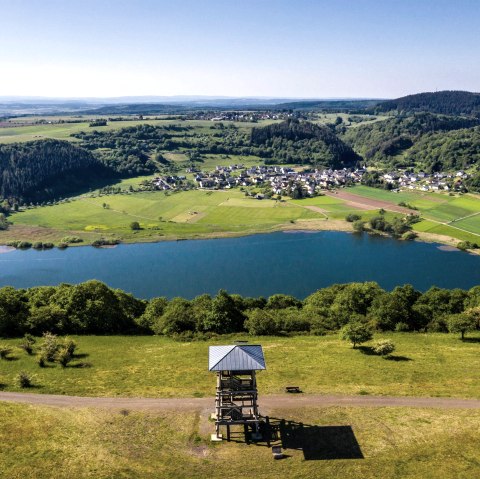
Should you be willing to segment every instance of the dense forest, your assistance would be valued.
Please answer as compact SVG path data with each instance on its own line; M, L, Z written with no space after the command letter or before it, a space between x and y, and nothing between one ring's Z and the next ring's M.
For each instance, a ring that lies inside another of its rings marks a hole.
M392 100L381 102L371 109L376 113L395 111L399 113L428 112L440 114L455 115L470 115L480 117L480 93L475 93L464 91L442 91L438 92L428 92L410 95Z
M480 124L478 119L455 116L437 115L429 113L418 113L410 116L399 115L382 121L347 129L343 137L344 141L350 145L370 163L382 163L388 167L400 167L411 166L416 157L411 156L407 161L403 156L395 157L411 147L426 134L440 133L463 129L474 127ZM478 138L475 134L469 138L474 144L471 148L476 149L475 144ZM447 165L441 168L447 170ZM458 147L462 143L457 143Z
M384 291L376 282L337 284L317 291L302 301L284 294L277 294L267 298L251 298L229 294L221 289L215 297L205 294L190 300L179 298L168 299L160 297L149 301L138 299L120 290L112 289L97 280L75 285L44 286L26 289L0 288L0 337L17 337L27 333L37 335L47 332L62 334L155 334L191 338L205 338L213 335L241 332L256 335L280 335L306 333L321 335L333 332L352 322L364 324L373 330L420 331L447 332L452 324L465 324L465 331L480 328L480 285L467 291L458 289L449 290L433 287L423 294L409 285L396 287L390 292Z
M105 175L106 171L100 162L89 152L67 141L49 140L39 140L25 143L0 145L0 197L8 198L12 197L33 200L61 194L81 185L95 177Z
M271 156L276 162L283 163L314 164L337 169L353 166L362 159L347 145L337 137L333 129L327 126L314 124L309 122L292 119L281 123L274 124L259 128L253 128L251 132L251 143L264 148L263 156Z
M408 151L405 157L405 162L412 164L421 164L423 169L428 172L459 170L465 170L476 164L480 164L480 127L476 127L469 129L463 129L439 133L428 133L420 137Z

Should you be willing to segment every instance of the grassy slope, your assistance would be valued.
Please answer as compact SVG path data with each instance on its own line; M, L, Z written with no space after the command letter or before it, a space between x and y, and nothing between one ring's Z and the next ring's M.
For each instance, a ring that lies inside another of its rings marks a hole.
M154 478L242 478L247 476L261 478L285 477L298 478L372 478L385 477L406 478L469 479L477 476L480 468L479 411L394 408L317 408L268 411L273 417L289 419L316 427L309 436L308 446L317 457L322 457L322 441L340 457L342 451L357 443L361 453L356 459L305 460L302 449L287 449L288 458L282 461L273 461L270 448L240 443L211 444L208 439L213 427L206 419L207 412L145 414L85 409L72 410L0 403L1 422L0 427L0 466L4 477L43 478ZM327 426L341 426L352 431L351 441L347 442Z
M478 354L478 333L475 342L461 342L456 336L443 334L390 333L380 337L391 337L397 346L396 361L364 354L334 336L318 337L301 336L293 338L267 337L251 339L263 344L268 370L259 374L259 386L262 394L280 393L290 383L298 384L307 393L330 393L425 396L480 397L480 358ZM40 369L34 358L17 349L14 354L15 360L1 362L0 382L5 390L19 390L14 379L18 371L25 370L35 374L36 392L92 396L199 397L213 395L215 386L213 377L207 370L208 345L216 342L179 343L163 337L101 337L88 336L76 338L80 347L79 352L88 356L76 359L72 366L86 360L93 365L88 368L70 367L63 369L57 365ZM19 340L3 340L14 348ZM218 343L229 343L231 339L222 338Z
M323 218L322 214L285 202L278 202L271 200L257 200L245 197L241 191L235 190L210 192L195 190L174 194L167 196L162 192L149 192L126 195L111 195L92 198L84 197L71 202L49 207L36 208L15 214L10 217L15 226L5 232L0 232L0 241L5 242L16 234L15 225L32 228L36 226L62 231L61 236L70 232L96 232L100 235L113 235L126 240L137 241L177 236L193 236L215 232L243 232L267 231L291 221ZM144 230L137 232L132 232L129 227L131 221L139 221ZM108 208L103 207L104 203L108 204Z

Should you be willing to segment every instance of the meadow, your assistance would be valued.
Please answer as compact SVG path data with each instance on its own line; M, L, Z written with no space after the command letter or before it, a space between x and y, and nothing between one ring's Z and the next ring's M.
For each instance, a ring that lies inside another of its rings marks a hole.
M221 191L210 191L194 190L183 192L166 194L160 191L125 194L84 196L61 204L30 209L11 215L12 226L9 230L0 232L0 241L4 243L10 240L23 238L30 235L30 240L35 239L33 235L38 233L41 237L48 231L59 238L72 233L88 240L94 235L117 238L126 241L149 241L187 237L191 238L214 233L219 236L225 233L243 234L270 231L291 225L298 221L311 220L324 220L324 215L296 205L288 201L258 200L247 196L238 189ZM134 221L138 221L142 229L138 231L132 231L129 224Z
M430 476L439 479L470 479L477 476L480 465L480 410L448 410L413 408L349 408L345 407L278 409L263 412L273 417L302 422L308 431L308 449L302 450L302 445L294 443L285 451L286 459L274 462L270 449L264 443L248 445L242 442L209 443L209 437L214 425L208 420L209 410L154 413L92 409L68 409L0 403L0 443L1 477L47 479L54 477L59 479L72 477L101 479L112 478L243 478L247 475L259 478L281 477L300 478L363 478L394 477L398 479L423 479ZM324 451L331 452L325 458Z
M475 398L480 397L480 358L478 351L480 337L478 333L467 334L467 341L460 341L458 335L435 333L387 333L376 335L376 339L391 338L397 347L392 359L387 359L369 354L369 350L354 349L336 335L320 336L274 337L243 338L263 345L268 369L258 375L260 394L282 393L286 385L298 385L305 393L359 394L409 396ZM14 349L10 360L0 360L0 385L4 390L19 391L14 378L22 370L34 375L34 392L86 396L175 397L213 397L215 388L214 376L206 370L209 344L229 344L233 338L225 337L207 342L177 342L169 338L156 336L80 336L74 338L79 345L78 356L69 367L62 368L56 363L44 368L39 367L34 356L29 356L18 348L19 339L2 340L1 343Z

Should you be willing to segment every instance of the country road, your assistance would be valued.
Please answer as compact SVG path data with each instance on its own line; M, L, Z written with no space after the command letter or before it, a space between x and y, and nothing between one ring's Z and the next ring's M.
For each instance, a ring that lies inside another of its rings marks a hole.
M480 399L435 398L417 397L363 396L286 394L282 395L259 396L259 405L267 409L280 408L322 407L334 406L357 407L404 407L466 409L480 409ZM111 397L86 397L40 394L5 392L0 392L0 401L38 405L75 408L80 407L88 407L148 411L177 410L193 410L214 408L214 397L202 398L133 398Z

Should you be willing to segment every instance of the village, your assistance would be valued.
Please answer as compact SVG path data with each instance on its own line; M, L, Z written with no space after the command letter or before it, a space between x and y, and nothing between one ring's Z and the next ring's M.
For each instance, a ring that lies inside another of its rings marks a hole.
M195 168L188 168L185 173L192 174L194 182L189 185L202 189L228 189L236 187L254 187L271 188L271 195L292 195L292 191L297 191L297 196L313 196L323 190L356 185L365 182L367 170L365 167L352 169L295 169L291 167L265 165L246 167L242 164L234 164L227 166L216 166L215 171L205 172ZM464 191L464 181L470 176L462 170L454 173L446 173L438 172L431 174L423 172L392 171L387 173L380 173L377 178L378 184L389 190L397 191L401 188L406 189L424 191ZM185 189L189 183L186 176L167 175L156 177L149 183L156 189L168 191L168 190Z

